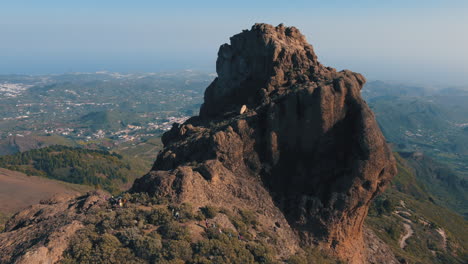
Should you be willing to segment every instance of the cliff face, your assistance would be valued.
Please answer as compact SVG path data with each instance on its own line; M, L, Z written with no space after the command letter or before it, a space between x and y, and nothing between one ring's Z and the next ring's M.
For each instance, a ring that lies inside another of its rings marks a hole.
M264 223L283 227L278 230L286 254L293 252L300 246L318 244L351 263L363 263L366 257L362 235L363 222L370 202L385 186L396 173L395 162L370 109L360 96L360 90L365 82L363 75L344 70L340 72L320 64L311 46L296 28L256 24L250 29L232 37L231 44L223 44L218 52L217 69L218 76L205 92L205 101L201 108L199 117L192 118L182 125L176 125L163 136L164 150L159 154L151 172L135 182L132 192L144 192L167 197L176 202L187 202L201 206L208 204L220 206L255 209Z

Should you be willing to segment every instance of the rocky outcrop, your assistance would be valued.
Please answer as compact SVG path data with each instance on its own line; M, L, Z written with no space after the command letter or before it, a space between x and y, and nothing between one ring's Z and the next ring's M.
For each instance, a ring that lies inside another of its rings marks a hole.
M365 263L366 255L362 232L364 220L371 200L382 191L396 172L395 161L376 122L373 114L359 93L366 79L361 75L347 70L339 72L319 63L311 45L307 43L304 36L294 27L274 26L256 23L252 28L232 37L231 43L222 45L219 51L216 65L218 76L206 90L205 101L200 110L200 116L191 118L183 124L175 124L172 129L163 136L164 150L160 153L150 173L137 181L132 188L132 192L144 192L167 197L176 202L187 202L201 206L208 204L226 207L250 208L256 210L264 224L280 225L282 254L290 254L300 246L319 245L350 263Z
M96 192L80 197L76 197L68 195L59 195L32 206L14 215L8 222L3 233L0 233L0 263L14 263L19 264L42 263L56 263L62 259L62 255L68 246L70 240L77 230L83 227L83 223L86 219L87 215L95 210L101 210L100 207L107 204L104 193L100 192Z

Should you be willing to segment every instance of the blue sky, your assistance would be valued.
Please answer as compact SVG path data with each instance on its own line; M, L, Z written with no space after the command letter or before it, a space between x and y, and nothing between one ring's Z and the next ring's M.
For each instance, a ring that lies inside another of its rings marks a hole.
M314 47L322 63L341 69L347 68L364 74L370 79L392 80L418 83L468 85L468 1L433 0L353 1L324 0L320 1L266 1L260 0L240 1L145 1L139 0L60 1L44 0L40 1L0 0L0 74L13 73L23 73L32 74L106 70L128 72L179 70L187 68L214 71L217 50L220 45L228 41L229 36L235 34L257 22L291 25L298 27Z

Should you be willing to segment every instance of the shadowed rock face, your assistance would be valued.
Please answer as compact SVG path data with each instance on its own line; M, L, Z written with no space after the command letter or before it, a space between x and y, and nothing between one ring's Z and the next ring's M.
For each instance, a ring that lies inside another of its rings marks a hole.
M232 37L231 44L223 44L218 52L217 69L218 76L206 90L204 103L201 108L199 117L194 117L181 125L176 125L163 136L164 150L159 154L151 172L135 182L132 191L138 192L142 191L169 197L175 201L190 202L195 205L213 204L218 206L254 208L265 216L264 221L279 222L283 227L280 236L288 252L294 252L298 245L321 244L342 258L352 263L363 263L366 256L362 239L362 227L370 202L385 186L396 173L395 162L370 109L360 96L360 91L365 81L362 75L348 71L338 72L319 63L312 47L296 28L256 24L250 29Z

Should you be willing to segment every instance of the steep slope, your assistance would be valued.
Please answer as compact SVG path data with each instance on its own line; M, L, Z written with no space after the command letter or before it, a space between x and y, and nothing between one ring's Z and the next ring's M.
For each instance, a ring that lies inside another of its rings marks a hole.
M432 198L434 203L441 205L455 211L468 218L468 182L455 172L448 167L436 161L420 152L405 152L399 154L404 158L405 158L408 164L414 171L415 176L421 186L432 194Z
M188 202L200 206L211 204L224 207L237 206L258 209L274 226L273 218L283 226L292 228L284 236L285 241L294 251L294 241L302 245L320 244L350 262L361 263L365 257L362 235L362 225L370 202L385 186L396 172L394 160L369 108L361 98L360 91L365 81L362 75L347 71L338 72L319 63L313 49L296 28L255 24L250 31L245 31L231 38L231 44L222 45L218 53L217 68L218 76L205 92L205 101L201 108L199 117L192 118L182 125L175 125L172 130L163 136L164 150L159 154L151 172L135 182L132 192L147 192L159 196L166 196L178 202Z
M468 259L467 249L468 237L467 221L461 216L434 202L437 193L432 192L433 188L429 188L418 178L417 174L425 173L425 167L422 172L420 167L411 168L411 155L407 161L397 153L395 153L398 164L398 173L387 190L373 202L365 224L372 229L393 251L401 263L466 263Z

